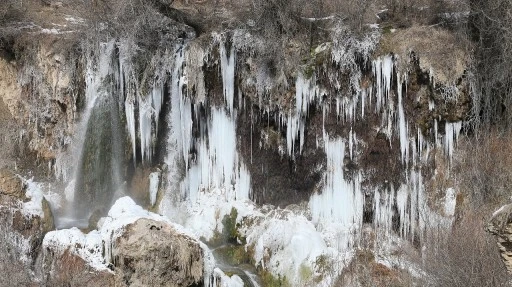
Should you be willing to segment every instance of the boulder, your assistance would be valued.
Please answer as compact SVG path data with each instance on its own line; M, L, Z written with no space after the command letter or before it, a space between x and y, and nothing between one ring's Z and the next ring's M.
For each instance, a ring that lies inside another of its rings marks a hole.
M199 284L203 279L203 251L199 243L190 237L178 232L170 225L164 222L143 218L127 226L124 234L117 239L113 252L115 274L127 285L132 286L188 286Z
M492 234L495 235L502 259L508 271L512 273L512 203L507 205L503 206L493 214L493 215L486 227L486 230Z

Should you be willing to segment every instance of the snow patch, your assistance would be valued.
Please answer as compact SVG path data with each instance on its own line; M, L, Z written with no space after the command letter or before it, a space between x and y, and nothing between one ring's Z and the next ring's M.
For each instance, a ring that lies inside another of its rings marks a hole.
M31 200L23 203L23 207L22 211L25 216L37 216L44 217L44 213L43 211L42 204L43 198L42 183L34 182L32 178L28 180L24 180L27 187L25 195Z
M456 193L454 188L448 188L446 191L444 207L444 211L446 216L453 216L455 215L456 201Z

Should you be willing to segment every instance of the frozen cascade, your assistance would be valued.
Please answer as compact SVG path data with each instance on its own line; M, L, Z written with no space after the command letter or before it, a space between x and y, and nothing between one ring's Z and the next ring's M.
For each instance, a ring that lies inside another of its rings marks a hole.
M149 178L149 184L150 202L151 206L154 206L156 202L157 195L160 182L160 177L161 175L159 171L155 172L150 173Z
M125 102L125 110L127 122L127 125L132 145L132 152L134 156L136 153L136 141L135 112L134 102L132 98L127 98ZM133 161L135 165L136 163L136 158L137 157L133 156Z
M171 82L170 86L171 92L171 114L168 120L170 135L168 142L170 146L175 146L175 150L181 153L181 155L185 164L185 169L188 170L189 164L189 153L192 147L192 127L193 123L192 104L184 92L184 87L187 83L187 79L184 71L185 47L179 47L175 57L174 68L171 77Z
M147 102L141 98L138 99L139 107L139 125L141 152L141 156L143 161L150 161L152 153L152 126L151 128L153 110L152 109L151 104Z
M221 70L223 85L223 94L226 101L229 112L231 113L233 112L235 89L235 53L234 46L232 45L228 57L226 49L225 44L221 43L220 45L221 63Z
M142 160L146 162L150 162L152 158L154 144L158 135L158 126L160 114L163 103L163 84L159 83L154 83L151 92L144 97L137 97L137 101L139 109L139 118L140 146ZM132 122L129 126L130 136L135 127ZM129 115L127 110L127 123L131 123L129 119L133 114ZM133 137L132 139L132 146L135 145Z
M139 84L134 76L129 63L124 63L129 60L121 53L119 61L120 70L119 83L120 90L125 96L125 101L126 127L130 136L132 147L132 152L134 164L136 164L137 132L137 119L139 128L140 146L141 157L143 162L151 162L153 154L155 141L158 135L158 130L160 115L163 105L164 83L160 81L155 81L152 85L149 92L145 95L139 94ZM137 118L136 110L139 112Z
M220 188L224 190L224 195L226 200L243 199L248 199L250 194L250 177L247 168L239 159L236 147L236 130L235 121L228 116L224 111L213 108L211 117L208 123L208 134L196 143L197 152L195 164L191 165L187 175L183 182L182 189L183 194L187 194L192 202L198 199L198 193L202 190L210 190L214 188ZM235 186L231 185L235 182Z
M311 196L309 203L312 215L312 219L314 223L318 223L323 220L334 221L338 222L346 229L356 228L362 226L362 214L364 203L364 198L361 191L360 182L361 178L359 174L353 182L345 180L344 173L345 141L340 138L331 140L327 134L324 137L325 145L324 149L327 156L327 170L324 181L325 181L324 188L320 194L317 193Z

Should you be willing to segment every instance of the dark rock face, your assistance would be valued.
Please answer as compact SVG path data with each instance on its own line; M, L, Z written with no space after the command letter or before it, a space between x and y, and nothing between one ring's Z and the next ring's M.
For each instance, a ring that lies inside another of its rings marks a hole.
M321 124L313 123L309 126L302 154L297 147L294 152L296 156L293 160L286 152L286 127L280 127L272 115L244 110L238 118L237 127L237 135L240 139L238 143L238 148L251 174L251 179L253 200L260 204L272 204L282 206L307 200L320 181L325 167L325 155L322 149L316 149L316 135L321 133Z
M184 286L199 285L203 279L203 250L197 241L175 231L173 227L165 223L147 219L139 219L134 223L127 226L124 234L117 239L113 250L114 270L119 280L127 286Z

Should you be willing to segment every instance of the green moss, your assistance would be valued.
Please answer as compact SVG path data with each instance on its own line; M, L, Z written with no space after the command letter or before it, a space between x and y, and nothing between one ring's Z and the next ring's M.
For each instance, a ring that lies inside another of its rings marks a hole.
M382 29L382 34L390 34L392 29L394 28L390 25L386 25L388 26L384 26Z
M267 270L263 270L259 272L262 280L263 286L270 287L287 287L291 286L287 279L286 280L286 276L282 277L279 274L277 278L268 271Z
M251 264L252 262L252 255L250 252L246 251L245 247L241 245L236 245L238 246L230 246L225 248L222 252L224 252L226 256L226 258L230 265Z
M240 225L237 221L238 213L236 209L237 208L232 208L232 209L229 215L225 215L222 221L224 228L223 234L224 234L228 242L235 244L241 243L243 245L247 244L246 243L246 238L240 234L239 229Z
M301 264L299 268L299 273L301 282L308 282L312 279L313 275L313 272L310 267L306 266L305 264Z

